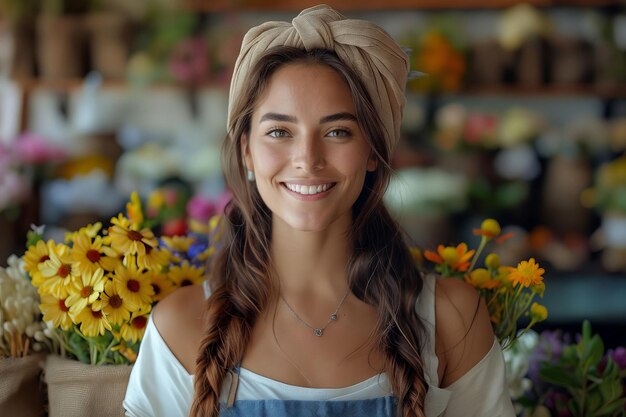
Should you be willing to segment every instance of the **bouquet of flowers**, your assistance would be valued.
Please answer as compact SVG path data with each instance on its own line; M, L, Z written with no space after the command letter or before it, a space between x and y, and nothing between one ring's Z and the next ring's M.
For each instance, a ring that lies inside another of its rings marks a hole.
M484 258L484 267L476 268L478 261L490 241L500 242L509 238L510 234L502 234L500 224L495 219L487 219L481 223L481 229L475 229L473 233L482 237L477 249L469 249L465 242L455 246L438 245L437 251L426 250L422 256L435 264L435 271L445 277L455 277L463 279L477 289L486 302L494 331L504 349L506 349L520 337L537 323L546 319L548 314L546 307L534 301L536 296L543 297L545 286L543 279L544 269L539 267L533 258L522 261L515 267L501 265L497 254L491 253ZM522 318L528 318L528 323L520 331L518 327ZM421 259L419 250L415 249L416 258Z
M135 359L152 307L177 287L201 283L205 267L201 265L215 249L199 236L164 237L159 240L145 224L141 201L134 192L126 208L126 215L121 213L111 219L111 226L103 229L101 223L86 226L75 232L67 234L65 242L43 241L40 233L30 233L29 247L24 256L25 269L41 297L40 308L45 322L50 324L59 343L61 355L94 365L132 363Z

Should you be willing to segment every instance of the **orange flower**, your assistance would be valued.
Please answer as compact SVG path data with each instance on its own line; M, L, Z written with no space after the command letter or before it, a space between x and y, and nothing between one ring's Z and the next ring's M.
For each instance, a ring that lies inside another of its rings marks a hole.
M534 258L530 258L529 260L520 262L517 267L510 272L508 276L508 279L513 282L513 286L521 285L527 288L533 285L538 285L543 282L543 275L545 271L544 269L539 267L539 265L535 262Z
M461 271L465 271L469 268L471 259L476 250L468 250L466 243L462 243L455 247L451 246L445 247L443 245L439 245L436 253L432 251L425 251L424 256L427 259L437 264L445 264L450 266L454 270Z

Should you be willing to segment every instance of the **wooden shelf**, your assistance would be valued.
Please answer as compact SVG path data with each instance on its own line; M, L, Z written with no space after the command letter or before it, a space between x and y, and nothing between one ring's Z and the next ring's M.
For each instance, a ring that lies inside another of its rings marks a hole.
M431 10L438 9L468 9L505 8L524 3L539 7L598 7L624 5L624 1L616 0L530 0L525 1L513 0L479 0L473 1L451 0L326 0L325 3L341 11L367 11L419 9ZM249 11L299 11L305 8L320 4L320 0L185 0L183 7L189 10L201 12Z
M589 85L582 84L580 85L561 85L529 86L518 85L504 86L469 86L454 94L475 95L527 96L593 96L604 99L622 98L626 98L626 85L616 86L611 86Z
M468 95L485 96L489 95L508 96L594 96L602 99L621 98L626 98L626 85L608 87L581 84L562 86L555 85L533 86L514 85L498 86L468 86L457 92L444 93L444 95ZM25 90L29 91L40 89L46 89L64 92L74 91L83 87L83 79L75 79L49 80L34 78L14 80ZM130 84L124 81L104 80L103 89L125 89L132 88ZM144 87L150 89L184 89L182 85L172 82L150 84ZM200 86L199 89L227 89L227 85L206 83ZM408 90L408 94L423 94L418 91Z

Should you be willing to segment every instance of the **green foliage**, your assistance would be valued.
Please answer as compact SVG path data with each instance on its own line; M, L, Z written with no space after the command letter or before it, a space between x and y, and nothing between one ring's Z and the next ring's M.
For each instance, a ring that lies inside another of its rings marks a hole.
M605 352L604 343L598 334L592 335L590 322L584 321L581 339L577 344L570 345L564 348L561 358L555 363L549 363L545 362L541 364L540 373L541 378L549 383L565 389L571 397L568 402L567 406L573 417L622 417L626 415L624 408L626 398L622 398L622 390L620 370L616 363L609 357L604 365L602 361Z

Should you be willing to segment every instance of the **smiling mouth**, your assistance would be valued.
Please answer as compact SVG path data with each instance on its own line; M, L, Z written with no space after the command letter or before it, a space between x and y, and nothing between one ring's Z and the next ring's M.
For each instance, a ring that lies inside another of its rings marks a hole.
M291 184L287 183L281 183L284 187L293 192L303 195L314 195L323 193L329 190L334 187L337 183L329 183L314 185Z

